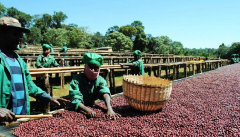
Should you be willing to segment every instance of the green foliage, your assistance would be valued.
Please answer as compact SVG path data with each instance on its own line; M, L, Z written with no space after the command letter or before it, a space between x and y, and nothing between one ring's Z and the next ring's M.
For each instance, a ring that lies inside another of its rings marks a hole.
M224 58L226 59L230 57L228 57L229 47L227 47L223 42L219 47L216 52L217 57Z
M114 51L128 51L132 50L133 44L133 43L130 38L121 33L117 32L112 32L114 33L109 34L106 38L104 42L106 46L112 47Z
M172 49L170 52L170 54L178 55L182 55L183 53L183 46L181 42L173 41L171 45L172 46L171 50Z
M61 23L63 22L68 18L67 15L60 11L61 12L54 12L53 19L53 27L56 28L61 28Z
M100 32L96 32L92 37L93 47L98 48L104 45L103 43L104 39L104 35L103 37Z
M41 33L41 30L40 29L36 27L31 27L33 28L30 28L31 33L26 34L25 36L28 36L25 38L27 39L23 41L29 41L27 42L35 45L40 45L41 42L43 37Z
M31 44L36 44L51 43L54 45L61 47L63 42L67 42L69 47L74 48L85 48L89 49L92 48L103 47L104 45L112 47L116 51L121 50L125 51L127 50L131 51L137 49L149 53L166 54L170 54L192 56L215 57L225 58L225 59L229 58L231 54L240 54L240 42L235 42L230 46L226 46L224 43L220 45L218 49L210 48L203 48L198 49L194 48L183 48L182 42L174 41L167 36L162 36L154 37L150 34L146 35L144 31L145 27L141 21L135 21L130 24L132 25L118 26L116 25L109 28L108 29L104 37L100 32L93 33L88 31L88 27L79 27L76 24L72 23L68 25L62 23L68 18L67 15L60 11L58 12L54 12L53 15L46 14L34 15L32 16L28 14L24 13L13 7L7 8L0 3L0 16L8 16L13 17L18 19L22 26L30 29L32 33L24 35L23 40Z
M118 32L119 28L116 24L115 26L108 28L108 31L107 29L106 35L110 35L109 34L114 32Z
M138 27L142 29L143 31L145 27L143 25L141 21L133 21L135 22L131 23L131 26L136 27L134 28Z
M49 30L48 28L45 34L44 32L43 38L43 42L42 40L41 44L46 43L50 43L57 46L61 46L63 42L65 42L69 43L69 40L67 36L67 30L65 29L60 29L62 28L57 29L53 28L49 28Z
M91 36L91 35L86 33L81 30L81 28L74 28L72 27L71 29L67 31L67 35L69 42L68 42L69 47L78 48L85 48L83 49L87 48L88 49L92 47Z
M125 25L127 26L123 26L119 28L119 32L125 35L126 36L127 36L132 40L134 41L135 35L136 35L138 30L132 26L130 25Z
M23 12L20 11L13 7L9 8L7 10L6 16L14 17L14 18L18 19L22 26L23 27L28 27L26 28L30 27L32 18L32 16Z
M5 16L7 10L5 6L0 3L0 17Z

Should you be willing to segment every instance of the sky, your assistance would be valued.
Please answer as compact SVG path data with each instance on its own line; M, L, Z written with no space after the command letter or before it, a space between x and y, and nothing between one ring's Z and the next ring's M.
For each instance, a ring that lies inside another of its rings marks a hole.
M100 0L26 0L1 0L0 3L4 5L7 8L13 7L27 14L33 15L46 13L52 15L56 12L62 11L68 17L63 24L68 24L72 23L76 24L80 27L88 27L88 32L93 34L94 33L99 32L104 35L109 28L116 25L120 27L122 26L129 25L135 21L141 21L145 28L144 30L146 34L150 34L154 37L163 36L167 36L174 41L178 41L182 43L185 48L213 48L217 49L222 43L230 47L233 42L240 42L240 0Z

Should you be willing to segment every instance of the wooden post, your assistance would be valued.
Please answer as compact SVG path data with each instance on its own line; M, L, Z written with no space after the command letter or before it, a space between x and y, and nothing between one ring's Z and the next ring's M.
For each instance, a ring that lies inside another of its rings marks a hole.
M176 65L173 65L173 80L176 80Z
M185 64L184 67L184 77L187 77L187 64Z
M158 77L161 78L161 65L159 65L158 69L159 69L158 73L159 71Z
M193 62L192 66L192 70L194 76L195 74L195 64Z
M168 66L165 66L165 70L166 78L168 78Z
M61 89L64 89L65 80L64 77L64 73L60 73L61 75Z
M109 82L108 84L109 77L110 69L106 69L105 71L105 75L104 78L106 81L108 86L109 86Z
M111 69L108 70L110 70L109 74L109 78L110 90L112 89L113 85L112 80Z
M177 73L176 71L177 75L176 73L176 78L179 79L179 71L180 65L177 65L176 67L177 71L176 69Z
M148 75L151 76L152 68L152 66L150 66L148 71Z
M113 91L115 95L116 93L115 80L114 70L114 69L111 70L113 82Z

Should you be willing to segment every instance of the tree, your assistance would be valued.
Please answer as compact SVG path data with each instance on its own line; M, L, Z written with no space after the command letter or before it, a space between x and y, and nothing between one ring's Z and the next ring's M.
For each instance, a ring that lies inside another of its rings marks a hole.
M128 51L132 50L133 44L133 43L130 38L121 33L117 32L112 32L114 33L109 34L106 38L104 42L105 45L113 48L114 51L124 51L128 50Z
M26 28L30 27L32 18L32 16L23 12L20 11L13 7L7 9L7 14L5 15L18 19L22 26L22 27L26 27Z
M143 29L145 27L141 26L136 26L135 28L137 29L137 33L135 37L134 43L133 50L138 50L142 51L147 47L148 43L149 43L145 33Z
M0 3L0 17L5 16L7 10L5 6Z
M171 46L172 44L172 51L169 53L176 55L184 54L183 53L183 46L181 42L173 41L175 42L172 42Z
M104 46L103 42L104 40L104 36L102 36L100 32L96 32L92 37L93 46L96 48Z
M143 25L141 21L133 21L135 22L131 23L131 26L136 27L134 28L139 27L140 27L143 31L145 27Z
M53 27L56 28L61 28L61 23L62 23L68 18L67 15L60 11L61 12L55 12L54 10L53 21Z
M26 35L26 40L23 41L29 41L27 42L35 45L36 45L40 44L42 40L43 36L42 37L41 30L40 29L36 27L31 27L33 28L30 28L31 33L26 34L25 37Z
M92 47L91 36L91 35L86 33L81 30L81 28L76 28L72 27L70 31L69 29L67 32L67 36L69 41L69 47L76 48L86 48L88 49Z
M106 35L110 35L109 34L114 32L118 32L119 28L116 24L115 26L108 28L108 31L107 29Z
M69 43L69 40L67 36L67 30L59 28L60 29L50 28L48 29L47 30L45 34L44 32L43 38L43 42L42 40L41 44L48 43L50 43L57 46L61 46L63 42L65 42Z
M132 26L131 25L128 25L120 27L119 32L125 35L126 36L128 36L133 42L135 40L135 36L136 36L138 30Z

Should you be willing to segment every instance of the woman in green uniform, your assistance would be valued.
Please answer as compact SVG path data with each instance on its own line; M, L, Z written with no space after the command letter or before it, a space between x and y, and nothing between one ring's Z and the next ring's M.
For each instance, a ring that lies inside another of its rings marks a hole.
M133 53L134 57L135 58L127 63L120 63L121 66L130 66L131 68L131 74L134 75L134 74L137 75L144 75L145 72L144 71L143 61L141 60L142 54L140 50L135 50Z
M85 106L93 106L95 100L100 99L104 100L107 108L107 114L111 117L109 118L115 119L119 118L121 115L114 112L111 106L111 96L109 88L106 81L103 77L99 76L100 68L104 61L102 56L95 53L85 53L82 59L82 60L85 64L84 73L78 74L73 78L70 84L69 92L69 96L71 101L71 107L75 110L82 110L86 112L88 116L93 117L95 117L96 113L96 112Z

